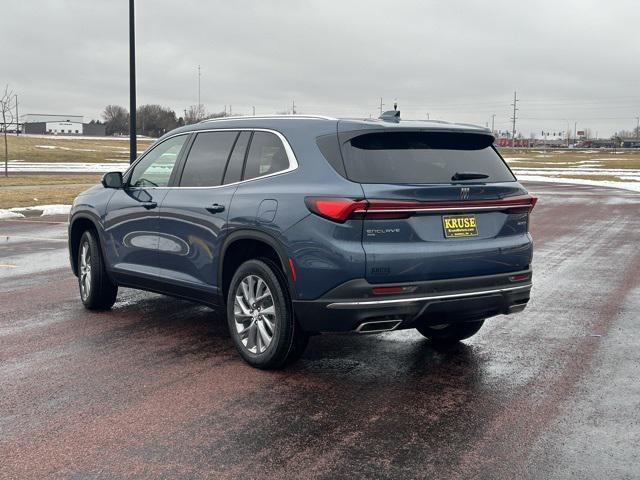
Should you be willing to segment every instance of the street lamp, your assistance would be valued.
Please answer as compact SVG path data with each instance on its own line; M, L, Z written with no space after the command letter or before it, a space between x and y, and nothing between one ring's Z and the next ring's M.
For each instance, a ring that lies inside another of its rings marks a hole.
M136 114L136 90L135 67L135 33L134 10L134 0L129 0L129 38L130 82L130 155L130 163L134 162L137 156Z

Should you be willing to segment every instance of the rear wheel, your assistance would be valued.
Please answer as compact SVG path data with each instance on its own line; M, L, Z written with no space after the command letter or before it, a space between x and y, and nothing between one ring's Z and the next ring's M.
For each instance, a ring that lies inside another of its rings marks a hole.
M88 230L82 235L78 250L78 279L80 296L84 306L90 310L103 310L110 309L115 302L118 289L117 285L114 285L108 277L104 264L98 241L95 235L92 231Z
M300 330L294 316L286 281L282 273L275 263L268 259L254 259L243 263L235 273L230 285L227 301L227 316L230 333L238 351L245 361L255 367L263 369L279 368L296 359L302 354L308 342L308 335Z
M452 343L469 338L477 333L484 324L484 320L479 321L458 323L437 325L425 325L417 327L417 330L424 336L433 342L443 344Z

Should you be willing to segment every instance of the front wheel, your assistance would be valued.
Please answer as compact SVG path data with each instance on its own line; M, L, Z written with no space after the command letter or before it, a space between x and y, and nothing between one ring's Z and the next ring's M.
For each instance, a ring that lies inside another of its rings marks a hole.
M275 263L268 259L253 259L242 264L235 273L230 285L227 301L227 319L231 336L239 353L247 363L257 368L266 369L278 368L294 360L302 354L308 342L308 335L299 328L294 316L285 277Z
M86 231L82 236L79 244L77 265L80 296L84 306L90 310L106 310L111 308L115 302L117 294L118 287L112 283L107 274L98 241L95 235L92 231Z
M469 338L477 333L484 324L484 320L459 323L436 325L425 325L417 327L417 330L424 336L433 342L443 344L452 343Z

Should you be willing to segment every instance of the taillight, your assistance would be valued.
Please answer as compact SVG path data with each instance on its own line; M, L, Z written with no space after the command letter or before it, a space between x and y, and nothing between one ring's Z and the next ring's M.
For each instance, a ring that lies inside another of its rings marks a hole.
M361 199L339 198L311 197L306 197L305 202L310 211L331 220L342 223L352 216L355 211L366 209L367 202Z
M497 199L439 201L426 202L397 200L373 199L369 200L348 198L306 197L305 202L310 211L328 219L342 223L350 218L369 219L400 219L407 218L415 213L460 213L484 211L504 211L510 213L528 213L533 209L538 199L529 195L521 195Z

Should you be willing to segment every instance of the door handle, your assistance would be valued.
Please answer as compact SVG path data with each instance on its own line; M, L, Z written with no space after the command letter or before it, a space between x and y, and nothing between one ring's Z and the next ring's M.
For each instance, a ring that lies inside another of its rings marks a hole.
M219 204L216 203L205 209L211 213L219 213L224 211L226 206Z
M142 206L146 209L148 210L153 209L157 207L157 202L149 201L151 202L142 202Z

